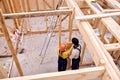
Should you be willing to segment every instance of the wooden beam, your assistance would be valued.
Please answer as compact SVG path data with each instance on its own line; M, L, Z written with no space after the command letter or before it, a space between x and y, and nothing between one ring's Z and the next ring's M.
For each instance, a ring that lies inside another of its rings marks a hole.
M94 79L99 77L104 74L104 72L105 68L102 66L98 67L85 68L76 70L72 70L59 72L47 73L35 75L27 76L22 77L10 78L12 80L33 80L31 79L38 80L83 80ZM3 79L5 80L9 80L9 77L8 79Z
M18 70L21 76L23 76L23 73L19 63L18 59L16 55L16 52L13 45L9 34L7 29L3 15L2 11L0 9L0 26L2 26L2 30L4 34L6 40L9 48L11 52L12 56L14 60Z
M119 32L120 28L120 25L116 23L117 22L110 18L104 18L106 19L102 19L102 22L111 33L118 41L120 44L120 30Z
M84 41L83 47L81 53L81 57L80 64L83 64L83 60L85 52L86 46L85 42Z
M58 19L58 24L57 22L59 29L59 47L61 43L62 31L61 33L62 29L62 21L61 23L62 16L59 16Z
M48 3L46 0L43 0L44 4L45 3L51 10L52 8Z
M99 27L100 37L101 41L105 42L104 41L104 37L107 30L107 29L102 23L100 29Z
M12 55L10 54L0 54L0 58L7 57L12 57Z
M0 63L0 79L4 78L8 78L7 73L3 67L2 63Z
M45 29L46 30L33 30L35 31L31 30L33 31L27 31L29 32L25 34L38 34L47 33L49 31ZM68 32L70 30L66 29L62 29L61 31L64 32ZM78 28L73 28L72 31L78 31ZM55 29L56 30L52 31L56 33L60 31L58 29Z
M90 15L80 16L76 17L76 19L81 20L85 20L97 18L102 18L115 16L120 16L120 12L115 12L113 13L102 13Z
M113 43L111 44L106 44L104 45L107 50L110 51L115 51L120 49L120 44L118 43Z
M25 33L26 35L29 34L27 35L32 34L38 34L47 33L49 31L45 29L41 30L37 30L27 31L29 32ZM62 29L62 32L68 32L70 30L66 29ZM56 28L53 32L57 33L58 32L60 31L57 29ZM78 28L73 28L72 31L78 31ZM1 35L0 33L0 37L4 36L3 32Z
M117 8L118 9L119 8L120 10L120 3L116 0L105 0L105 1L107 4L108 5L112 7L113 8Z
M53 10L51 11L43 11L31 12L17 13L11 14L13 13L9 14L3 14L5 18L5 19L9 19L22 18L34 17L47 16L60 15L65 15L73 13L72 12L72 10Z
M106 9L101 12L107 13L114 12L120 12L120 9Z
M72 38L72 33L73 23L75 11L75 9L73 9L72 14L70 14L69 18L69 22L68 26L69 30L69 41L67 42L71 42Z

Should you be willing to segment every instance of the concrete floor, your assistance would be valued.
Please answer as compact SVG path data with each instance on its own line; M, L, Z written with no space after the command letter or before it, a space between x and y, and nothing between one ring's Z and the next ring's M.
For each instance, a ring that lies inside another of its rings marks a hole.
M24 47L24 52L21 54L18 53L17 55L22 69L24 74L25 75L29 75L45 73L56 72L57 70L57 55L56 53L58 49L58 39L59 41L58 36L59 36L58 33L55 33L52 37L49 44L47 49L46 52L47 53L43 53L41 54L43 55L39 56L43 46L44 42L46 38L46 34L40 34L30 35L26 35L24 36L22 44L20 45L23 49ZM44 23L42 22L37 22L39 21L43 21L43 19L41 20L38 19L40 18L33 18L30 20L30 24L32 27L32 29L38 29L40 26L40 28L44 26L46 25L41 23ZM4 67L7 71L8 72L10 64L12 60L11 56L10 58L0 58L0 61L3 63ZM72 35L72 37L76 37L79 38L81 46L82 45L83 45L82 37L79 32L80 31L74 31ZM86 49L85 53L86 52L85 54L84 61L86 63L92 62L92 59L88 51ZM19 76L17 69L14 63L12 68L11 75L9 76L14 77ZM68 32L64 32L63 34L62 32L62 42L68 42ZM2 36L0 39L0 45L5 45L5 46L7 45L4 38ZM1 53L5 51L4 46L0 48L1 51L0 52ZM11 22L12 21L6 21L7 25L12 25ZM63 22L63 26L65 26L68 24L64 24L68 22ZM49 24L51 24L50 22ZM42 60L42 64L41 62ZM75 26L75 23L74 24ZM8 52L9 54L9 51Z

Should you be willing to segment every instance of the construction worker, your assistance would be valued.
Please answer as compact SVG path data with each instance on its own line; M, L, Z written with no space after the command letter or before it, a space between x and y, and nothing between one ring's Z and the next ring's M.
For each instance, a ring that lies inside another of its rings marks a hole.
M15 44L16 42L16 41L20 34L20 31L17 29L14 30L10 33L11 39Z
M81 45L79 44L79 40L76 38L72 38L72 43L74 44L73 49L69 57L70 58L72 62L71 61L72 66L72 70L79 69L80 57L81 49Z
M73 44L67 51L67 45L64 43L62 43L59 48L58 53L57 51L58 57L58 71L65 71L67 66L67 59L73 48Z

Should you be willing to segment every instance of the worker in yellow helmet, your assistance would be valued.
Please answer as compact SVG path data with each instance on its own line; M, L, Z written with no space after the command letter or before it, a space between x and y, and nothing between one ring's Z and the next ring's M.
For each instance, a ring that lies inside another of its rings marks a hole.
M67 45L64 43L62 43L59 48L58 53L57 51L58 57L58 71L65 71L67 66L67 59L71 52L73 48L73 44L67 51Z

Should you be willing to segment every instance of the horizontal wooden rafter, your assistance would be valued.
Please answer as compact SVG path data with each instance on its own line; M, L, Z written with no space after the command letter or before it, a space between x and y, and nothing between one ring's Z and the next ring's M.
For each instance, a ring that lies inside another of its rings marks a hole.
M118 43L114 43L110 44L106 44L104 45L105 47L108 51L112 51L119 50L120 48L120 44Z
M9 80L33 80L31 79L38 80L80 80L78 79L82 80L86 80L91 79L98 78L102 75L104 74L105 68L102 66L98 67L85 68L77 70L72 70L60 72L47 73L43 74L34 75L21 77L11 78L9 78ZM7 80L8 79L3 79L3 80Z
M81 16L77 16L76 19L81 20L85 20L97 18L102 18L115 16L120 16L120 12L116 12L112 13L105 13L97 14L89 15Z
M111 33L118 41L120 44L120 27L118 23L115 22L117 21L115 21L111 18L105 18L100 20L102 21L102 22L105 26Z
M72 13L72 10L53 10L49 11L40 11L32 12L28 12L16 13L4 14L2 15L6 18L4 19L9 19L22 18L36 17L44 16L48 16L59 15L67 15Z

